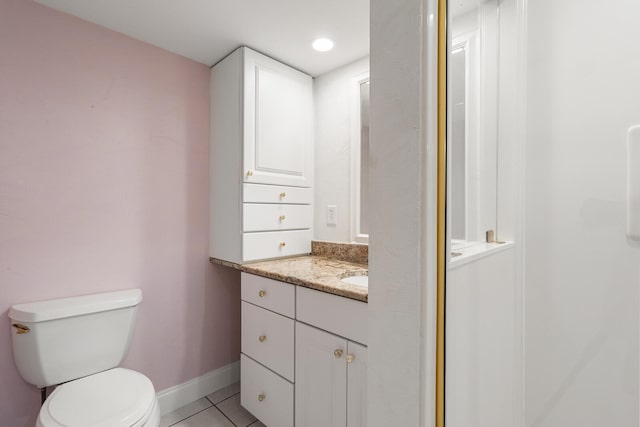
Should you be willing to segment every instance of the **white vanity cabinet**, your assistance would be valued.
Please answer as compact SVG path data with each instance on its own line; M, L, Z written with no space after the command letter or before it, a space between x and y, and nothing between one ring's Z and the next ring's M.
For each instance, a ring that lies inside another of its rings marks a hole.
M241 404L268 427L366 427L367 315L367 304L338 296L249 274L242 272L242 345L241 368Z
M238 263L309 253L312 235L313 130L312 77L243 46L232 53L212 68L210 87L211 140L210 159L210 257Z

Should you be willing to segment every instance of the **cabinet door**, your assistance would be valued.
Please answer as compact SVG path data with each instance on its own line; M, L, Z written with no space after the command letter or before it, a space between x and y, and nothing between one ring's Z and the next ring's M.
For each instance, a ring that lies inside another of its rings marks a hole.
M366 411L367 393L367 348L359 344L348 342L348 350L346 358L347 362L347 381L348 385L347 406L347 427L367 427Z
M347 344L346 340L296 321L295 414L295 427L346 427L346 415L347 367L345 360L347 352Z
M313 168L312 162L313 138L312 101L312 81L311 77L245 47L244 50L244 182L304 187L311 187Z

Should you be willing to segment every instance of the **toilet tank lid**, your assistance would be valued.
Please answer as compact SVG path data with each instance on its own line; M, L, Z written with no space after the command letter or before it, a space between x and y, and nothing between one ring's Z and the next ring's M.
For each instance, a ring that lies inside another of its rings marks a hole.
M76 316L123 308L135 306L142 301L142 291L139 289L131 289L129 290L119 291L43 301L13 305L9 311L9 316L13 321L28 322L39 322Z

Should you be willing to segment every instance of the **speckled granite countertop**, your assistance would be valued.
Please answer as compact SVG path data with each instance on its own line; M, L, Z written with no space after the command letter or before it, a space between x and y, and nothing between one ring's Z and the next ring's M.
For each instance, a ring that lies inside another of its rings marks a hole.
M360 264L319 256L310 255L244 264L236 264L212 258L209 260L214 263L234 268L241 271L305 287L357 300L368 303L368 287L353 285L340 281L344 277L368 275L368 267L364 264Z

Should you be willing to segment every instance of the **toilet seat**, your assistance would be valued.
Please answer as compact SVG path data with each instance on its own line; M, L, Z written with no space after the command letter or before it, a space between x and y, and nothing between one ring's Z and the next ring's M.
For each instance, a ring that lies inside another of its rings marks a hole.
M121 368L115 368L66 383L58 387L46 400L40 411L37 427L143 427L158 411L156 397L152 383L147 377L137 372Z

